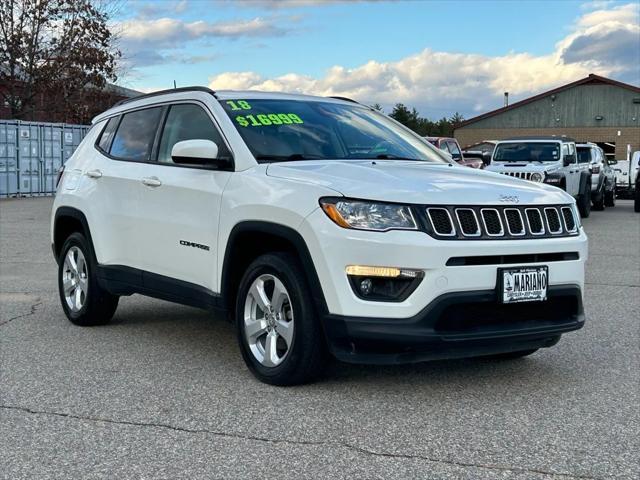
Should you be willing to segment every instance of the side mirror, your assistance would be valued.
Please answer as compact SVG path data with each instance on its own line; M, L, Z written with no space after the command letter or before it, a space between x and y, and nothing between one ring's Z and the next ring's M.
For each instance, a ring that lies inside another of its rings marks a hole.
M568 155L564 157L563 164L564 166L568 166L575 163L576 162L576 158L575 155Z
M190 165L212 165L223 166L229 163L228 159L218 159L218 147L215 142L210 140L198 139L177 142L173 147L171 153L172 160L177 164Z
M492 153L487 151L483 151L485 152L482 152L482 160L485 166L489 166L491 162Z

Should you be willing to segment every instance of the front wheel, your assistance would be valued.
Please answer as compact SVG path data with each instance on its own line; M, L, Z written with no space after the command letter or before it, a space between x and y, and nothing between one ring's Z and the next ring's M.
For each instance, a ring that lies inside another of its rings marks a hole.
M117 308L119 297L111 294L101 288L97 280L96 271L96 263L93 258L89 245L83 234L77 232L70 235L64 243L59 258L58 277L59 295L63 309L68 319L73 323L80 326L92 326L105 324L110 321Z
M282 386L306 383L317 378L323 370L326 350L324 337L304 273L296 257L292 254L279 252L260 256L250 265L241 280L236 305L236 325L239 344L244 361L253 374L262 382Z
M517 351L491 355L483 357L492 360L511 360L521 358L530 355L534 353L539 349L529 349L527 350Z

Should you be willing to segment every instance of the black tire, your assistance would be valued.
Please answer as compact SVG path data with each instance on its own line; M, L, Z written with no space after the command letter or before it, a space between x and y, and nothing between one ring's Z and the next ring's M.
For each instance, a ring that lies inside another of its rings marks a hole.
M606 207L615 207L616 201L616 197L615 193L616 187L615 183L610 191L605 190L604 199L604 203Z
M596 195L592 200L592 209L596 211L603 211L605 208L605 196L604 191L601 192L596 194Z
M579 195L577 200L577 204L578 208L581 218L587 218L590 216L591 206L591 186L589 180L583 184L583 191Z
M58 262L58 279L59 295L62 307L68 319L77 326L92 326L103 325L109 322L113 316L117 308L119 297L111 294L101 288L97 281L96 270L96 262L92 249L84 236L77 232L70 235L63 244ZM72 248L78 249L83 255L86 266L86 293L81 307L76 312L68 305L64 290L63 281L66 275L68 279L69 272L65 266L65 259Z
M317 379L323 371L327 361L327 351L325 339L304 272L296 256L289 253L277 252L260 256L248 267L241 280L236 301L236 322L237 336L243 358L250 371L261 381L272 385L285 386L307 383ZM251 350L245 330L245 304L251 287L254 281L263 275L272 276L280 280L286 289L290 299L290 307L294 324L292 341L284 358L276 366L265 366L259 361Z
M636 212L640 212L640 188L636 185L634 201L634 211Z
M511 360L521 358L532 354L539 350L537 349L530 349L521 351L509 352L498 354L490 355L483 358L493 360Z

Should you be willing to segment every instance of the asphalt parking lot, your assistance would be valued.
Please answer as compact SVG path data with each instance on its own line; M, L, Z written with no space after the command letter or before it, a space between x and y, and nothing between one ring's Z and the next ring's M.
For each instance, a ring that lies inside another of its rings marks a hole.
M525 359L502 362L475 359L381 368L333 363L327 378L316 384L292 388L271 387L255 381L242 362L231 325L203 311L137 296L123 298L112 324L105 327L81 328L68 323L58 303L55 266L49 243L50 198L0 200L0 478L36 478L378 478L561 479L640 478L640 215L634 213L630 200L584 220L591 241L585 303L588 323L583 330L565 335L559 344Z

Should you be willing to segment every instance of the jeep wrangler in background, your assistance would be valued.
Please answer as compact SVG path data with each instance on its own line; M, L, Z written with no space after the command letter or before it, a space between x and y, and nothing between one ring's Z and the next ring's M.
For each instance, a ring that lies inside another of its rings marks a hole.
M605 207L614 207L616 198L616 176L614 171L611 167L602 149L593 143L576 144L578 160L578 164L587 164L591 173L591 194L592 208L595 210L604 210Z
M534 182L556 186L565 191L576 200L581 217L588 217L591 209L591 174L588 163L578 163L575 140L564 137L518 137L500 141L496 143L488 170L502 174Z
M235 325L240 352L248 368L262 381L282 386L309 381L321 374L329 355L346 362L384 364L473 356L521 357L557 343L562 334L584 326L583 296L587 241L573 198L557 188L452 165L415 133L371 108L350 100L258 92L218 92L195 87L159 92L127 100L95 118L92 127L61 173L52 212L51 241L58 268L58 286L62 309L71 322L83 326L106 324L115 313L120 296L138 293L183 304L228 312Z

